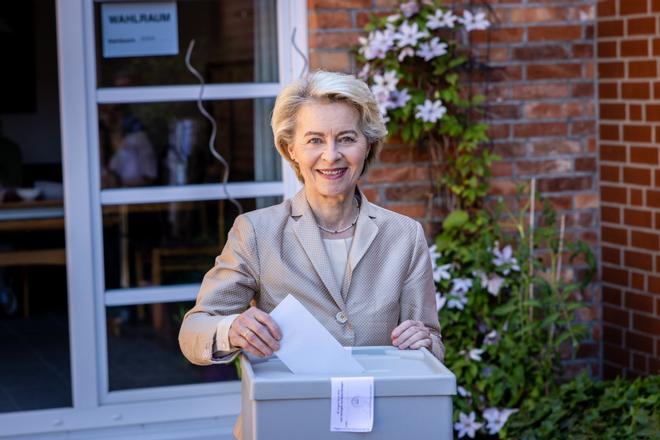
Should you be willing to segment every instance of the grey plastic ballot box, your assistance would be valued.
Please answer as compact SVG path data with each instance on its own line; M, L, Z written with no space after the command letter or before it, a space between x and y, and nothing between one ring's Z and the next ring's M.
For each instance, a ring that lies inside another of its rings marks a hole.
M374 376L374 414L373 429L370 433L330 432L331 375L295 375L277 358L256 359L243 356L241 360L242 380L242 440L347 439L429 439L440 440L453 438L452 421L452 397L456 392L456 377L427 350L399 350L394 347L376 346L372 347L352 347L352 354L365 369L363 376Z

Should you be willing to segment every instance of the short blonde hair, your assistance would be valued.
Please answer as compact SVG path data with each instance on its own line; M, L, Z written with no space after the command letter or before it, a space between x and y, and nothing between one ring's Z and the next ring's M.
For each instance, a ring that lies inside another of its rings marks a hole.
M350 105L357 110L360 116L359 126L367 141L369 151L362 172L363 174L379 152L387 133L386 127L377 102L373 94L366 83L350 75L340 73L321 71L316 71L286 86L278 96L275 103L271 120L275 146L283 158L287 160L295 171L299 181L304 182L298 165L289 155L288 146L293 143L297 113L304 104L316 102L342 102Z

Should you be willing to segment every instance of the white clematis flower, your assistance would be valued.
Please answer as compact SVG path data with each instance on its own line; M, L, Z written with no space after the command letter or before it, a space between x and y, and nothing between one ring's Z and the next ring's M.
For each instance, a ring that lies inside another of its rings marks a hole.
M433 271L433 277L435 282L439 282L444 279L448 280L451 279L451 275L450 270L452 266L451 262L450 264L447 264L435 267Z
M415 52L413 48L409 47L404 47L399 53L398 57L397 57L399 62L401 62L407 57L411 57L415 55Z
M406 21L404 21L400 26L397 33L394 36L394 38L397 42L398 47L402 48L408 46L415 46L420 38L424 38L428 36L428 33L425 31L420 31L419 27L417 23L413 23L411 24Z
M492 345L496 344L499 340L499 335L496 330L492 330L487 334L486 335L484 339L484 345Z
M457 389L457 393L462 397L467 397L471 396L471 393L461 386L458 386Z
M410 17L418 12L419 12L419 6L416 1L413 0L406 3L400 4L400 8L403 14L406 18L410 18Z
M441 100L431 101L426 99L423 105L418 105L414 108L416 109L415 117L425 122L429 122L434 123L440 119L444 116L447 110L442 104Z
M482 287L487 289L488 293L494 296L498 296L500 290L505 280L505 279L496 274L491 275L490 278L484 273L479 273L481 283Z
M452 11L448 11L444 12L441 9L436 10L434 15L429 16L427 23L427 28L434 30L440 28L454 28L455 24L459 19Z
M475 30L485 30L490 26L490 22L486 18L486 14L482 11L476 12L474 15L470 10L465 10L462 17L457 20L462 23L465 28L468 32Z
M506 409L500 410L496 408L488 408L483 412L483 416L487 423L486 427L490 435L496 434L500 431L507 421L510 416L514 413L518 411L517 409Z
M447 307L451 309L463 310L468 301L466 293L462 292L456 293L450 293L449 298L447 302Z
M496 267L500 267L505 266L502 272L505 276L509 274L510 270L519 271L520 269L517 260L513 255L513 251L510 245L505 246L501 251L499 248L499 243L495 241L495 246L492 251L495 257L492 262Z
M420 44L420 49L416 52L418 56L422 57L426 62L436 57L444 55L447 53L447 44L440 41L438 37L434 37L430 42Z
M482 361L481 355L483 354L485 350L483 349L479 349L475 348L470 350L468 355L470 359L471 359L478 362Z
M436 310L438 311L442 309L445 305L447 301L447 298L439 293L437 293L435 294L436 304Z
M474 438L477 431L482 427L483 423L476 422L476 416L474 412L472 412L468 415L461 412L459 415L459 422L454 423L454 428L458 433L458 437L461 438L467 435L469 438Z

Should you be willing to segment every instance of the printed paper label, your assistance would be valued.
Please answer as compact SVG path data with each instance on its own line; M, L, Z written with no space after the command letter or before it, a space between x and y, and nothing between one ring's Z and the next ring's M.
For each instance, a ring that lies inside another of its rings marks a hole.
M331 377L331 431L336 432L371 432L373 427L374 401L374 381L373 377Z

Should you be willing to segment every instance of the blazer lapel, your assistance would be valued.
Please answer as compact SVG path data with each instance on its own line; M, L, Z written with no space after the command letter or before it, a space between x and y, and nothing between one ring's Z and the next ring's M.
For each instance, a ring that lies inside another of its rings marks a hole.
M305 196L303 189L296 194L292 201L292 217L297 218L293 225L293 230L307 256L310 260L321 280L341 310L345 310L345 304L342 298L341 292L337 284L333 274L331 264L324 247L319 229Z
M360 211L352 245L348 258L348 263L342 286L342 296L346 298L354 270L365 254L375 238L379 229L375 221L375 214L371 208L370 204L362 192L360 190L361 206Z

